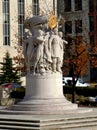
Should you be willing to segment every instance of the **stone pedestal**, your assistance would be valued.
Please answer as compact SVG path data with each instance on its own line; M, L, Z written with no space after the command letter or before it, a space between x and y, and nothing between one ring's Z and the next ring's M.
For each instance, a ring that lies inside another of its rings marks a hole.
M59 73L51 73L53 74L37 75L27 75L27 79L26 94L24 99L20 102L12 107L11 110L15 111L19 111L23 112L25 111L28 115L28 113L37 114L62 114L67 112L65 111L73 110L71 111L78 109L77 104L72 104L71 102L67 101L63 94L62 79L62 75Z
M59 73L55 73L51 74L46 74L42 76L43 75L28 75L26 78L27 83L25 84L27 84L26 93L25 99L29 98L40 99L44 99L51 98L49 99L54 98L64 98L63 94L62 81L62 75Z

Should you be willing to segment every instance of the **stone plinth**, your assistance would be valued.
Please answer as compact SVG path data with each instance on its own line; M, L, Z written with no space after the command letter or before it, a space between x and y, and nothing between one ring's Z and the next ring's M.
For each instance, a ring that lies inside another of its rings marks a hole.
M26 94L25 99L29 98L33 98L37 99L36 98L40 99L44 98L43 99L51 98L49 99L54 98L64 98L63 94L62 81L62 75L59 73L51 73L53 74L38 75L28 75L26 78L27 84L26 82L27 87L26 90Z
M67 101L63 94L62 81L62 75L59 73L52 73L54 74L39 75L27 75L27 82L26 93L25 97L22 101L15 105L11 107L11 110L16 111L21 111L21 113L25 111L26 111L27 115L28 113L37 114L62 114L67 112L65 111L72 110L76 110L78 108L77 105L78 104L72 104L71 102Z

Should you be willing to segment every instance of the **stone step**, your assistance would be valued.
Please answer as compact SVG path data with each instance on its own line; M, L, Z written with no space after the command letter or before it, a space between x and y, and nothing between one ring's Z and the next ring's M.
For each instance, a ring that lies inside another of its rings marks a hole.
M0 123L0 130L4 129L7 129L12 130L10 129L15 130L40 130L40 128L38 128L36 127L37 128L33 127L25 126L25 123L24 126L17 126L13 125L15 126L9 125L1 125ZM2 128L3 129L1 129L1 128Z
M85 128L83 127L90 127L97 126L97 116L93 116L95 115L91 116L87 116L79 117L63 118L55 119L41 120L40 122L35 120L36 121L29 119L21 119L23 120L15 119L17 120L13 119L4 119L0 118L0 128L4 129L8 128L6 129L14 129L12 130L16 129L19 130L17 129L29 130L27 129L32 130L40 130L41 127L41 130L55 130L68 129L68 130L72 128L75 128L76 129L81 127Z
M62 129L68 129L77 128L84 127L82 128L86 127L90 127L97 126L97 122L80 122L78 123L77 121L76 123L72 124L74 123L69 124L71 123L66 124L64 123L65 124L59 123L55 125L55 124L50 126L50 125L42 128L44 129L42 130L46 129L47 130L51 130L49 129L53 130L51 129L57 129L55 130L59 129L57 130Z
M72 128L68 129L66 129L64 130L97 130L97 126L89 126L91 127L88 126L86 127L73 128L71 129ZM63 130L65 129L63 127ZM61 129L61 130L62 130L62 129Z
M35 124L37 123L28 122L24 122L22 121L23 122L17 121L18 122L14 121L9 121L11 120L7 121L0 121L0 124L5 125L14 125L23 126L25 123L25 126L38 127L41 125L39 123Z
M72 114L72 111L67 112L67 114L49 115L34 115L29 112L31 114L27 114L26 111L25 111L21 113L21 111L17 112L13 111L6 111L0 112L3 114L0 114L0 130L6 129L6 130L10 129L9 130L13 129L11 130L69 130L73 129L75 130L79 130L81 129L79 128L84 128L80 130L85 130L88 126L88 128L97 126L97 114L96 109L90 112L87 112L88 109L80 109L80 107L78 111L82 112L85 111L85 113L78 113ZM97 129L88 129L91 130L97 130ZM4 113L5 112L5 115Z
M47 119L41 121L41 123L45 123L46 125L49 124L47 125L51 124L50 125L53 123L54 124L55 123L56 124L60 122L62 123L66 122L64 123L71 123L82 122L80 121L85 122L89 121L87 122L92 121L97 121L97 115L91 115L89 116L82 116L70 117L58 118L54 119L56 118L49 119L45 120Z
M48 126L46 123L46 127L43 127L43 130L60 130L58 129L62 130L60 129L65 130L66 129L71 130L72 128L76 128L73 130L77 130L77 128L80 129L78 128L83 128L83 130L84 130L85 127L93 127L97 126L97 116L95 117L88 117L90 116L86 117L73 118L69 119L71 118L65 119L64 120L62 119L61 118L59 122L55 121L57 122L53 122L53 121L49 123L48 121Z
M51 122L48 121L47 123L44 123L40 126L53 126L51 125L55 126L54 125L56 126L59 125L57 126L62 125L70 125L74 124L78 123L76 124L81 123L86 124L87 122L90 123L94 122L92 123L97 122L97 119L87 119L89 120L85 119L80 119L82 120L78 120L70 121L72 120L66 121L63 120L57 121L56 120Z
M85 123L81 122L83 123L74 124L64 125L60 127L60 130L68 129L77 128L84 127L82 128L86 127L90 127L97 126L97 122L87 122Z
M9 109L9 110L13 110L14 111L15 110L20 111L24 110L25 111L46 111L44 110L49 111L57 111L62 110L60 111L65 110L63 111L70 110L74 110L78 108L79 107L75 104L68 103L64 105L64 103L59 103L61 104L57 103L56 104L52 103L54 104L47 104L49 105L45 104L41 105L40 104L36 104L24 105L26 104L18 105L14 105L10 108Z
M13 107L13 110L7 110L9 109L1 110L0 109L0 114L16 114L31 115L64 115L71 114L75 113L73 114L78 113L83 113L90 112L93 110L89 108L90 109L87 108L83 109L85 108L80 109L79 107L77 110L76 105L77 104L73 104L71 108L71 106L69 106L65 108L65 107L64 105L62 109L60 106L51 108L49 106L49 109L47 109L44 107L45 108L40 108L38 107L34 108L33 106L31 107L32 106L28 107L30 106L26 107L27 106L23 107L23 108L17 105L17 112ZM25 109L26 110L23 109L24 107ZM69 110L66 109L69 108Z
M8 128L6 129L11 129L15 130L13 129L18 130L39 130L40 128L40 123L39 122L41 121L36 120L38 121L34 120L30 120L22 119L16 119L12 118L14 119L10 118L12 119L4 118L1 117L0 120L0 128L4 129Z

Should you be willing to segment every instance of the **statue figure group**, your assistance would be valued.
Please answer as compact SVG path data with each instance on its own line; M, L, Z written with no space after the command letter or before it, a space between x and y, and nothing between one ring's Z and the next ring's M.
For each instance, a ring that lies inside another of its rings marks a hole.
M63 61L64 45L64 43L67 44L67 41L63 40L62 37L62 32L58 32L57 26L56 28L55 28L51 31L44 31L46 30L45 26L46 22L45 23L42 21L39 23L37 25L37 22L39 22L38 19L34 18L37 20L33 20L33 18L31 22L35 21L34 27L32 22L29 28L30 33L26 33L25 36L23 47L23 51L26 64L27 68L27 73L30 74L43 74L51 72L51 73L54 72L54 73L59 72L61 73L61 69Z

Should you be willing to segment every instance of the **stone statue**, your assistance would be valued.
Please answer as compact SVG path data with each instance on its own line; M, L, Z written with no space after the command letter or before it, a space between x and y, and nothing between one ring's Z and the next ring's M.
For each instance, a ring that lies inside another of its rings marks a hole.
M31 34L29 34L27 33L24 40L24 45L23 50L26 64L27 68L27 73L30 74L44 74L50 72L61 72L61 70L63 59L63 44L67 42L62 39L62 34L60 31L58 34L58 30L56 27L51 34L51 31L46 32L45 30L47 29L45 25L46 24L48 23L45 17L40 16L36 16L29 19L27 19L24 25L25 25L25 28L29 29L29 30Z
M31 58L31 55L33 51L34 46L33 45L33 36L31 37L30 35L30 37L24 40L23 48L23 52L24 56L27 69L27 72L30 73L30 67L31 63L30 65Z
M68 44L68 42L67 41L62 39L63 38L63 34L60 30L60 32L58 32L58 34L60 38L60 57L61 61L60 65L62 68L63 63L64 51L65 45L63 44Z
M46 17L37 16L33 16L35 17L25 20L25 21L24 25L27 30L28 28L31 33L31 34L28 38L26 35L26 38L24 40L23 51L26 64L27 68L27 73L30 74L32 72L34 75L37 70L38 73L39 69L40 71L39 66L42 70L43 72L43 52L44 36L44 32L42 26L43 28L43 26L46 22Z
M33 52L31 56L33 69L33 73L34 75L36 70L37 72L42 74L43 73L45 72L44 68L43 59L44 43L44 39L45 41L44 36L44 31L40 29L42 28L40 27L37 28L36 26L35 31L34 36L35 34L34 39L34 43L33 41L34 46L33 50L34 54Z
M50 32L46 32L45 34L45 38L44 49L44 59L46 67L45 69L48 71L51 70L51 65L52 61L51 56L51 46L49 42L51 35L50 37Z
M62 63L63 57L63 42L62 38L58 35L58 30L56 27L54 30L54 34L52 34L52 35L49 42L50 42L51 46L51 51L52 65L52 71L54 72L59 71L57 72L61 72Z
M68 110L75 110L77 109L77 105L72 103L68 101L64 97L63 92L62 77L61 68L63 60L63 57L64 43L68 43L62 39L62 33L57 31L59 30L56 28L56 18L51 15L50 20L46 19L48 18L44 16L36 16L26 20L24 24L25 28L29 30L31 34L27 33L24 35L26 35L24 40L23 51L27 67L26 84L26 91L24 99L16 105L12 105L11 111L15 109L15 113L27 113L24 115L31 114L42 115L46 115L63 114L67 113ZM46 25L47 24L51 26L48 27L51 27L50 31L45 31L48 30L48 29ZM54 17L55 18L55 22L54 19ZM49 20L49 24L48 23L48 22ZM9 107L8 110L10 109Z
M25 44L24 49L24 55L27 67L28 74L29 72L30 74L30 69L32 66L32 72L34 75L37 68L37 72L38 70L39 72L38 67L42 66L40 67L44 66L42 65L43 63L43 48L44 44L43 46L44 42L44 34L43 36L44 32L45 31L41 30L41 25L36 27L33 29L33 35L28 38L25 40L24 41L24 46Z

